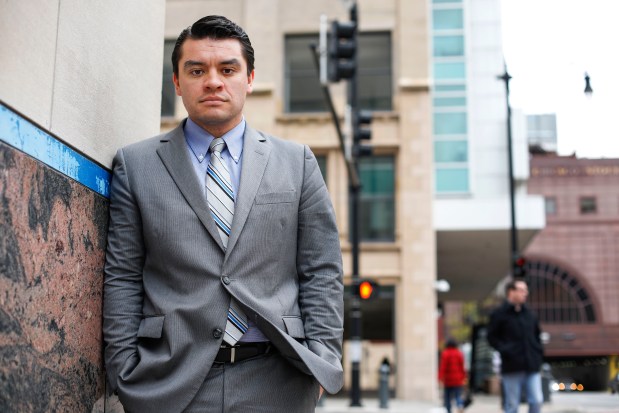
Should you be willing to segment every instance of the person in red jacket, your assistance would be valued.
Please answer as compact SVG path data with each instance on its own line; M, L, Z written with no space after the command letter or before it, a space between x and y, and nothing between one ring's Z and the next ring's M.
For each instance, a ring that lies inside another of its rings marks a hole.
M447 413L451 413L452 398L455 398L457 408L460 413L464 412L464 405L462 397L463 387L465 383L466 375L464 367L464 358L462 352L458 349L456 341L451 338L447 341L446 346L441 355L439 370L439 380L443 383L444 389L444 403Z

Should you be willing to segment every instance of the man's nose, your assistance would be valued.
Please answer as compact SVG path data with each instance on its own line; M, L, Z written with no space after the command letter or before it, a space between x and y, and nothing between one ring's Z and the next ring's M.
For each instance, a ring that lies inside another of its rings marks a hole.
M211 90L215 89L215 90L220 88L224 85L223 84L220 74L216 71L213 70L208 72L206 77L205 78L204 87Z

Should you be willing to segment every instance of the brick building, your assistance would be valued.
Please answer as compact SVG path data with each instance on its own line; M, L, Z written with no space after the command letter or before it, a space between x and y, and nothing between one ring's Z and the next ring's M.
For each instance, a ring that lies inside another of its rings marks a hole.
M619 343L619 159L579 159L574 156L559 156L552 154L532 156L529 193L541 195L545 198L546 226L528 246L525 252L531 288L530 302L540 318L543 330L549 334L545 355L559 367L555 369L572 376L589 376L590 387L605 388L606 375L617 370Z

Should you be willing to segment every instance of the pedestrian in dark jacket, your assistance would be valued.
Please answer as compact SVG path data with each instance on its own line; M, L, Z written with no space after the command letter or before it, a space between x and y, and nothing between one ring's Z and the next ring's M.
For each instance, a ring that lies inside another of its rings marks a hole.
M455 399L458 412L462 413L464 406L462 395L462 391L466 377L464 366L464 358L462 353L458 348L455 339L449 339L446 344L446 348L442 351L439 369L439 380L444 384L444 403L447 413L451 413L451 409L452 399Z
M501 354L501 368L505 413L517 413L519 402L521 398L521 388L526 385L527 399L529 406L529 413L539 413L543 399L540 370L543 359L543 350L540 337L540 328L538 320L525 304L528 294L528 288L526 282L520 279L515 279L506 285L506 301L491 314L487 337L490 345Z

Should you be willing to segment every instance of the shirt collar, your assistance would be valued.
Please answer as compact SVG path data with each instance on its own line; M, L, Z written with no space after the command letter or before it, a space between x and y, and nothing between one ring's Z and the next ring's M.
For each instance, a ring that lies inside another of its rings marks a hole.
M210 144L214 138L213 136L198 125L188 117L184 127L184 131L187 144L200 163L206 158ZM226 147L231 157L235 163L239 162L241 158L246 121L243 116L238 125L223 135L222 137L226 143Z

